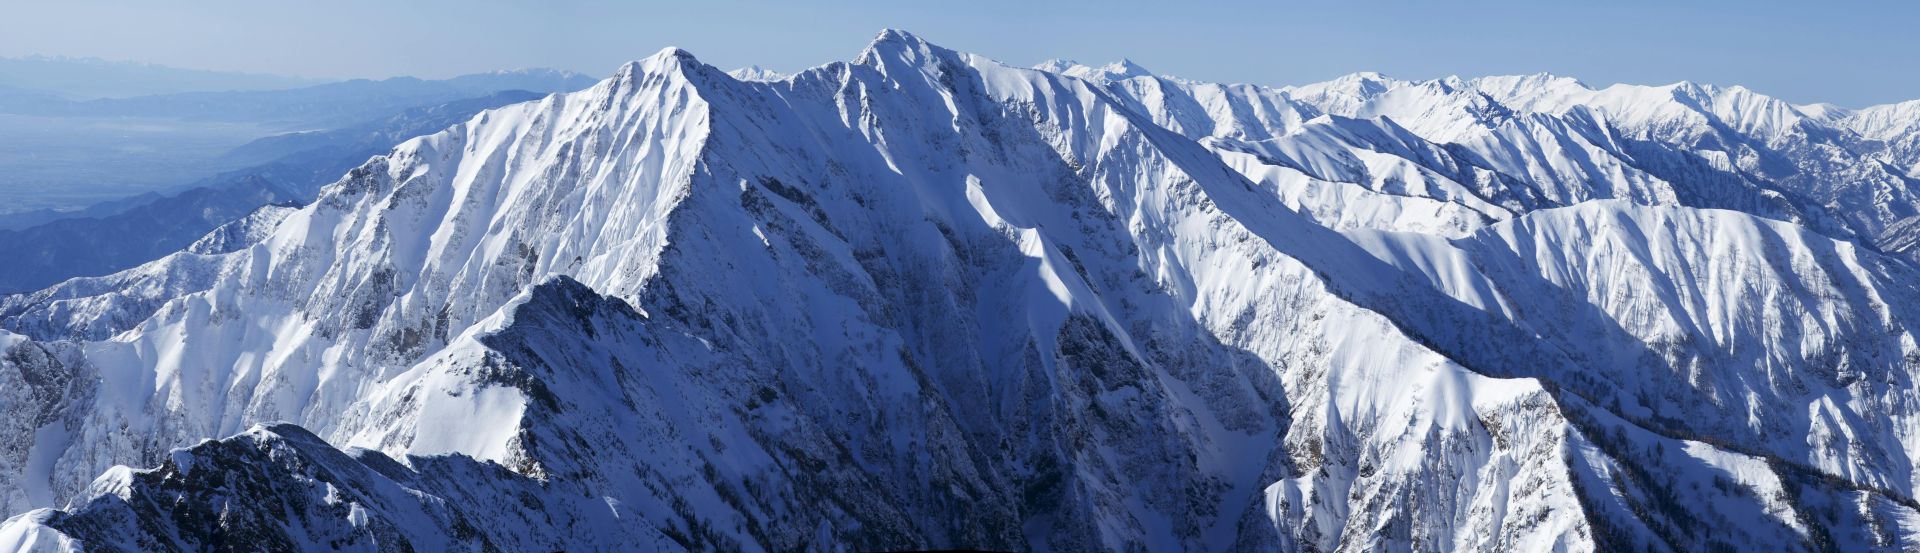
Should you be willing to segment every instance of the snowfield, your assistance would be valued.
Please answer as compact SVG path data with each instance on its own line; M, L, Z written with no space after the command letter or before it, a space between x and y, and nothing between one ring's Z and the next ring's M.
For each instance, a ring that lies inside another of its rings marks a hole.
M1920 215L1920 110L1908 104L1860 109L1790 105L1736 86L1592 87L1554 75L1401 81L1370 73L1288 89L1164 78L1128 61L1097 67L1056 60L1025 70L886 30L855 58L786 75L755 67L726 73L670 47L585 90L495 109L367 161L302 208L268 210L221 228L186 250L124 272L0 300L0 551L188 551L234 547L280 550L1084 550L1479 551L1920 550L1920 343L1920 286L1913 226Z

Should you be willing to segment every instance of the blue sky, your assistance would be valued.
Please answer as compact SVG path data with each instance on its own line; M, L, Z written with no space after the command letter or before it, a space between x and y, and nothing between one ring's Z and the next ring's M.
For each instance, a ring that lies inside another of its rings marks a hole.
M907 29L941 45L1025 66L1057 56L1092 63L1127 57L1161 73L1203 80L1281 85L1307 83L1367 69L1403 78L1547 72L1576 76L1596 86L1619 82L1662 84L1680 80L1743 85L1792 101L1860 106L1920 97L1920 2L1649 1L1213 2L1071 2L993 0L934 2L685 0L676 2L449 0L388 1L204 0L159 3L148 0L0 1L0 57L33 54L87 56L189 67L323 77L442 76L500 68L555 66L598 75L668 45L684 46L708 63L728 68L754 63L780 71L851 58L877 30L888 27Z

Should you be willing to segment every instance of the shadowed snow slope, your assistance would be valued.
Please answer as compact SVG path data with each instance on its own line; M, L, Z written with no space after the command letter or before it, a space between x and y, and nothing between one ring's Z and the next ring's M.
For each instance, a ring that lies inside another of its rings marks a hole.
M140 268L0 301L0 339L0 506L0 549L195 550L224 548L390 550L822 549L1671 551L1914 548L1914 341L1905 329L1916 302L1907 262L1791 223L1796 215L1706 210L1689 200L1701 181L1761 194L1759 179L1652 137L1639 146L1595 111L1514 111L1499 100L1574 81L1404 83L1368 74L1296 90L1210 85L1154 77L1134 64L1016 69L886 30L858 58L781 77L719 71L674 48L628 65L595 88L489 111L366 163L299 210L271 213ZM1745 129L1772 129L1784 118L1737 105Z

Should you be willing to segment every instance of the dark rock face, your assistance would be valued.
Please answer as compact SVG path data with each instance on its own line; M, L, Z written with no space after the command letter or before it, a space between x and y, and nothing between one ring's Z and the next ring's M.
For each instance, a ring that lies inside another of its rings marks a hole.
M540 485L496 465L478 463L463 457L413 460L420 471L370 451L341 452L305 430L287 423L258 427L243 434L175 451L164 465L147 471L116 470L95 484L95 497L70 512L45 518L42 523L80 541L89 551L310 551L315 549L369 551L506 551L555 546L564 539L566 512L541 503L513 505L513 498L538 498ZM459 493L461 486L486 487L494 500L475 502ZM524 536L501 530L528 531Z

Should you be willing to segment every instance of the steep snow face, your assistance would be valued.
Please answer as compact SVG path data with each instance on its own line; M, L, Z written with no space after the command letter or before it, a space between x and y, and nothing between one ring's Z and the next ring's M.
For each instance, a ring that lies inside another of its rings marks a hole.
M186 248L187 252L204 255L217 255L229 253L250 247L269 237L277 225L288 216L295 212L296 208L277 205L263 206L247 216L216 228Z
M1542 321L1593 312L1586 304L1605 306L1603 320L1534 327L1575 354L1577 364L1599 359L1612 366L1673 366L1676 373L1650 379L1643 369L1602 371L1603 378L1623 389L1646 396L1625 401L1636 420L1674 435L1701 436L1778 456L1790 465L1852 480L1861 491L1830 490L1819 493L1858 494L1886 506L1910 497L1909 423L1883 423L1876 416L1911 421L1911 341L1903 329L1911 294L1903 265L1802 230L1738 247L1723 242L1701 251L1699 243L1720 231L1712 224L1674 225L1692 218L1688 209L1672 220L1629 209L1619 217L1650 228L1616 237L1614 246L1628 251L1649 240L1677 248L1658 259L1609 256L1614 269L1586 264L1592 242L1534 244L1521 251L1552 251L1566 263L1490 279L1474 264L1494 262L1491 252L1452 259L1445 246L1409 246L1381 257L1430 276L1435 284L1471 304L1508 315L1516 302L1549 304L1524 308ZM1586 120L1583 140L1590 157L1618 160L1592 178L1562 180L1556 197L1521 209L1533 209L1594 198L1620 197L1646 203L1732 208L1775 219L1801 222L1829 236L1852 238L1855 228L1871 228L1873 214L1899 207L1882 205L1835 224L1828 214L1879 196L1855 187L1800 188L1810 177L1790 177L1783 185L1741 173L1722 150L1688 150L1685 142L1651 143L1614 136L1605 110L1580 107L1557 114L1539 112L1491 122L1495 128L1517 120L1567 128L1570 121ZM1821 135L1788 107L1737 88L1673 87L1701 109L1683 113L1649 102L1643 114L1664 113L1672 120L1711 117L1734 122L1713 124L1757 135L1775 131L1788 135L1781 156L1796 156L1806 151L1793 141ZM1349 206L1346 195L1321 195L1319 201L1287 201L1323 224L1337 228L1375 228L1450 235L1462 226L1409 224L1372 206L1335 212L1328 205ZM1363 75L1313 89L1349 90L1345 96L1315 96L1322 105L1351 110L1376 109L1375 103L1395 96L1389 80ZM1198 135L1239 170L1265 183L1309 165L1278 156L1252 156L1248 148L1224 149L1219 138ZM1571 95L1587 89L1574 80L1536 77L1476 81L1473 86L1510 99L1526 88ZM1444 110L1445 98L1397 102L1423 111L1400 110L1408 120L1471 120L1471 109ZM1526 162L1498 164L1513 176L1504 183L1552 183L1551 172L1523 170ZM1823 368L1835 364L1882 376L1883 386L1862 386L1857 379L1831 377ZM1527 151L1484 138L1478 143L1456 143L1478 160L1490 152ZM1755 279L1784 287L1759 299L1741 295L1742 283ZM1562 275L1590 283L1609 283L1599 291L1549 278L1543 291L1543 275ZM1780 229L1775 225L1720 214L1737 228ZM1876 434L1867 445L1819 437ZM1730 259L1741 260L1704 275L1692 268ZM1607 341L1565 334L1583 328L1598 329ZM1570 157L1560 150L1533 158L1551 165ZM1564 386L1581 381L1581 370L1552 377ZM1769 428L1775 412L1787 412L1785 430ZM1863 289L1863 297L1833 297L1826 291ZM1468 126L1446 135L1456 139L1484 132ZM1609 445L1609 450L1642 463L1656 462ZM1570 288L1576 297L1595 296L1589 301L1544 300L1565 295ZM1155 115L1169 129L1206 128L1165 123L1180 117ZM1815 509L1789 515L1808 521L1824 517ZM1460 83L1443 82L1420 91L1461 89ZM1314 147L1322 159L1339 159L1340 152ZM1551 232L1576 223L1559 221L1539 227ZM1108 85L1123 96L1143 87ZM1685 233L1655 232L1661 225L1679 226ZM1802 340L1798 347L1781 347L1772 340ZM1624 267L1636 265L1643 276L1629 278ZM1556 369L1503 373L1554 375ZM1822 167L1802 163L1803 172L1816 175ZM1649 293L1678 285L1692 291ZM1701 381L1706 372L1717 373L1718 383ZM1787 381L1752 377L1755 373L1777 375ZM1812 268L1787 259L1818 260ZM1719 334L1689 338L1704 328ZM1776 242L1796 244L1798 249L1773 247ZM1691 297L1685 307L1664 305ZM1671 535L1652 523L1646 530ZM1871 178L1875 170L1869 163L1863 171ZM1877 518L1869 512L1854 521ZM1625 327L1624 336L1607 329ZM1801 193L1822 199L1808 202ZM1889 313L1888 303L1903 306Z
M1692 203L1713 206L1718 194L1703 200L1649 172L1605 122L1584 111L1551 114L1514 111L1459 78L1413 83L1363 73L1319 85L1277 89L1240 85L1218 85L1152 77L1113 78L1093 72L1087 75L1160 125L1208 145L1249 178L1267 185L1285 201L1328 227L1407 231L1455 236L1525 211L1595 199L1623 199L1650 204ZM1498 83L1510 89L1573 85L1544 76ZM1071 75L1088 73L1056 64L1041 66Z
M1359 72L1329 81L1281 89L1289 96L1314 107L1324 113L1343 114L1356 113L1374 100L1390 91L1414 84L1409 81L1394 79L1375 72Z
M1568 205L1594 199L1617 199L1652 205L1675 205L1680 196L1671 183L1642 169L1625 152L1620 140L1604 124L1585 113L1575 113L1562 118L1528 114L1504 121L1484 131L1462 131L1453 143L1479 155L1493 170L1531 184L1552 205Z
M818 274L835 259L852 278L845 288L867 315L837 323L840 301L802 308L777 298L813 297L786 286L748 281L720 286L727 296L767 293L760 301L727 301L676 283L681 305L744 305L735 321L779 320L766 328L811 328L827 344L900 337L823 358L867 359L850 365L928 374L929 387L960 417L954 426L974 444L1012 443L1011 466L988 463L979 475L1014 475L1014 489L1061 480L1017 501L1051 517L1022 516L1023 540L1036 547L1068 549L1138 543L1190 548L1278 542L1330 547L1345 542L1413 543L1470 533L1583 544L1580 520L1564 518L1524 525L1501 515L1461 521L1439 513L1353 512L1348 501L1375 501L1438 483L1411 465L1370 475L1366 491L1296 500L1293 508L1320 512L1315 521L1350 531L1309 537L1252 530L1280 526L1255 503L1258 475L1283 475L1294 455L1276 450L1280 428L1308 429L1307 409L1285 412L1296 390L1323 389L1340 396L1372 394L1372 381L1324 382L1377 364L1459 374L1460 369L1414 344L1380 318L1331 295L1309 269L1268 243L1284 236L1268 223L1254 231L1221 206L1286 217L1286 228L1306 228L1269 197L1260 196L1201 149L1142 122L1083 82L1008 68L889 34L852 65L804 75L764 109L716 109L725 114L771 113L776 120L717 118L712 151L761 151L791 143L789 156L716 155L713 171L747 190L727 200L765 222L708 251L750 251L770 244L787 269L757 269L742 259L738 274ZM1475 416L1407 423L1488 444ZM763 342L757 325L727 341L788 358L807 359L790 341ZM1325 435L1353 442L1396 441L1398 420L1378 434L1351 431L1328 415ZM1434 411L1472 411L1463 398L1404 393L1404 401ZM1318 463L1350 475L1379 451L1366 451ZM1360 538L1397 525L1433 528L1429 534ZM848 334L860 319L894 323L890 332ZM944 474L941 468L907 465L901 474ZM1083 432L1108 445L1090 448L1069 437ZM904 344L907 363L863 351L897 351ZM816 168L782 166L781 159L821 160ZM819 136L811 141L787 139L773 128ZM1216 490L1151 496L1141 489ZM1097 533L1079 527L1082 517L1105 521ZM1405 345L1376 355L1366 349L1391 342ZM1343 487L1352 480L1336 476L1313 480ZM1340 325L1316 326L1314 317L1351 321ZM972 292L966 282L1007 283ZM1492 454L1461 462L1476 471ZM826 365L821 381L848 369Z
M1623 199L1645 204L1672 204L1677 200L1671 184L1638 168L1605 121L1580 108L1553 114L1516 111L1458 79L1450 78L1403 86L1377 95L1343 115L1365 118L1387 118L1426 139L1470 152L1493 170L1536 188L1550 205L1568 205L1591 199ZM1552 86L1552 81L1535 86Z
M513 297L536 276L559 267L630 293L647 276L664 241L664 216L684 188L704 132L705 110L679 71L689 58L683 52L668 51L625 67L618 76L587 91L492 111L445 132L417 139L351 173L312 205L286 216L263 241L230 254L204 255L184 252L120 275L75 283L37 296L39 329L75 329L94 336L118 333L116 339L84 346L114 393L100 394L86 411L80 433L54 467L56 497L70 497L94 474L114 464L146 465L165 448L240 431L255 421L297 421L324 433L371 382L386 379Z
M1360 120L1324 115L1274 139L1250 142L1208 138L1202 140L1233 168L1273 191L1283 202L1325 226L1337 229L1386 229L1455 236L1512 216L1514 212L1542 202L1532 188L1512 189L1501 174L1460 158L1441 147L1421 139L1387 120Z
M12 512L43 506L0 525L0 544L190 549L236 537L289 547L567 549L922 549L1643 550L1900 548L1912 541L1911 380L1907 265L1790 225L1688 208L1631 206L1698 199L1703 179L1677 184L1642 167L1659 155L1661 173L1734 174L1659 142L1640 150L1592 112L1517 112L1459 79L1413 85L1368 74L1296 90L1204 85L1152 77L1125 65L1076 77L1070 64L1018 70L888 30L856 58L772 81L735 78L669 49L586 91L493 111L407 144L351 173L314 203L221 244L3 304L10 327L95 341L40 343L4 334L0 386L13 425L0 428L0 487ZM1506 88L1578 85L1544 77Z
M1920 396L1912 377L1920 353L1910 332L1920 300L1911 266L1801 229L1730 212L1653 209L1598 203L1547 212L1487 231L1475 241L1480 265L1515 296L1531 297L1542 305L1516 310L1545 336L1576 328L1614 328L1625 336L1568 335L1555 340L1586 360L1614 397L1588 392L1601 401L1617 401L1619 414L1694 436L1706 436L1768 453L1858 483L1912 497L1916 449L1915 402ZM1520 288L1545 282L1567 294L1521 294ZM1658 379L1645 378L1646 367L1669 373ZM1585 321L1597 310L1605 318ZM1645 344L1637 353L1626 346Z
M1139 77L1158 78L1155 73L1129 60L1125 59L1098 67L1087 66L1071 60L1051 59L1034 66L1036 70L1060 74L1077 78L1099 81L1111 81L1129 79Z
M1138 118L1084 81L1006 67L889 32L859 58L772 83L742 83L668 51L587 92L486 114L463 127L416 141L352 174L317 204L285 217L265 241L221 258L237 268L206 290L179 297L87 357L133 385L122 400L92 402L88 425L124 421L114 439L77 439L63 457L61 483L116 463L153 465L158 450L277 418L298 420L337 440L399 455L458 453L504 464L522 476L609 500L623 536L665 535L681 545L787 549L824 538L874 548L966 546L1076 549L1134 544L1207 549L1262 543L1342 547L1526 543L1592 548L1559 448L1498 445L1481 421L1500 417L1509 400L1476 400L1465 370L1409 339L1385 318L1340 299L1308 266L1276 249L1288 229L1314 229L1196 145ZM1503 508L1463 518L1450 508L1411 512L1377 508L1402 495L1458 496L1458 474L1514 479L1524 467L1548 467L1524 493L1474 496ZM1442 446L1473 449L1437 475L1430 466L1386 460ZM1248 227L1216 201L1283 218ZM1503 393L1546 398L1537 383L1487 381ZM1391 369L1422 370L1431 386L1398 387ZM1356 406L1379 400L1407 406L1385 421ZM1344 530L1307 533L1281 512L1311 512L1312 526ZM1538 443L1558 443L1571 431L1546 419ZM1286 479L1314 492L1284 493L1268 485ZM520 293L549 272L572 275Z
M1579 79L1542 72L1529 75L1486 76L1464 80L1467 87L1487 95L1493 100L1522 111L1545 111L1538 108L1540 104L1552 104L1556 99L1588 93L1593 89Z
M751 65L727 72L729 76L742 81L777 81L786 79L789 75L779 72L763 68L757 65Z
M1117 75L1063 62L1049 62L1038 69L1100 82L1129 109L1150 117L1155 125L1176 131L1213 149L1226 163L1279 196L1285 204L1332 228L1376 228L1455 235L1509 215L1507 206L1495 207L1475 195L1508 196L1485 181L1497 178L1491 171L1455 158L1437 145L1415 137L1391 122L1352 120L1321 115L1318 109L1290 98L1288 91L1245 85L1223 85L1182 81L1158 77Z
M1734 212L1649 207L1613 202L1592 202L1569 208L1539 211L1450 242L1409 235L1376 234L1362 239L1382 259L1424 274L1443 289L1462 290L1482 277L1505 301L1484 307L1511 312L1510 319L1579 362L1577 373L1555 374L1551 368L1514 367L1522 374L1547 378L1622 417L1671 435L1694 438L1766 455L1896 497L1913 496L1917 388L1912 377L1920 353L1910 332L1920 299L1912 266L1803 229ZM1462 302L1482 302L1483 295L1461 295Z
M1798 107L1739 86L1723 87L1684 82L1663 86L1617 84L1597 91L1577 82L1504 77L1473 81L1475 87L1502 102L1529 111L1553 113L1583 107L1600 111L1611 121L1634 132L1670 139L1696 139L1717 125L1741 134L1771 141L1780 139L1810 119Z
M1920 179L1920 100L1871 107L1847 113L1831 120L1834 124L1853 131L1870 140L1879 142L1884 148L1878 157L1893 166L1893 170L1901 172L1910 179ZM1889 237L1897 237L1905 234L1888 232Z
M1314 85L1280 88L1211 85L1161 77L1112 79L1081 70L1156 119L1160 125L1209 142L1228 157L1254 149L1232 144L1286 135L1320 114L1386 120L1446 149L1464 164L1482 167L1499 177L1478 186L1495 190L1480 196L1519 212L1594 199L1622 199L1642 204L1731 209L1805 225L1839 239L1865 238L1884 250L1915 256L1898 230L1920 212L1913 179L1920 174L1920 138L1913 138L1906 109L1899 104L1854 111L1797 106L1742 88L1680 83L1662 87L1618 85L1596 90L1574 79L1541 75L1401 81L1365 72ZM1255 180L1268 181L1293 205L1309 205L1297 198L1328 198L1350 210L1304 209L1330 226L1459 235L1456 229L1478 227L1473 219L1441 215L1438 220L1408 221L1404 214L1435 212L1423 202L1354 201L1362 192L1317 182L1282 187L1272 163L1232 162ZM1199 103L1190 99L1208 88L1222 90L1240 102ZM1501 201L1501 196L1541 198L1531 205ZM1380 192L1368 179L1336 180ZM1267 111L1222 108L1231 105L1272 106ZM1073 67L1054 64L1042 67L1075 75ZM1340 217L1337 213L1382 214Z
M1713 156L1719 164L1775 182L1774 189L1812 199L1843 219L1847 232L1883 242L1896 239L1884 230L1920 211L1920 198L1913 190L1914 166L1920 159L1911 137L1913 110L1898 104L1850 112L1796 106L1738 86L1721 87L1684 82L1661 87L1617 85L1596 91L1567 85L1526 87L1508 86L1506 81L1485 81L1489 95L1521 109L1549 114L1591 109L1630 136L1662 142Z
M1904 138L1920 130L1920 99L1906 102L1869 107L1848 112L1843 116L1836 118L1840 125L1859 133L1863 136L1872 139L1889 141Z

